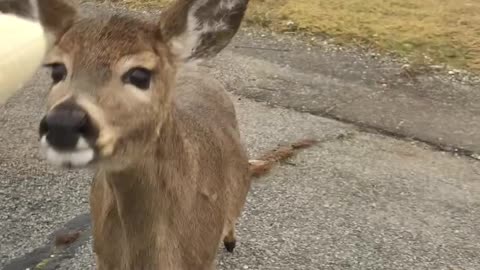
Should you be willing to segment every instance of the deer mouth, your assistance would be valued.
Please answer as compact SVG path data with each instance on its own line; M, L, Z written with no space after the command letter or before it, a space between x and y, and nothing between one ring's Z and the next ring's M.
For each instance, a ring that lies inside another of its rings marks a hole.
M40 140L40 150L42 155L49 163L58 167L67 168L82 168L92 164L96 158L96 152L94 148L90 146L84 138L80 137L77 142L75 148L67 150L54 147L49 143L46 136L42 136Z
M97 139L99 131L97 127L93 123L88 113L80 106L75 102L71 100L67 100L49 111L42 119L39 126L40 144L40 150L42 155L50 164L66 168L79 168L84 167L92 163L97 155L94 143Z

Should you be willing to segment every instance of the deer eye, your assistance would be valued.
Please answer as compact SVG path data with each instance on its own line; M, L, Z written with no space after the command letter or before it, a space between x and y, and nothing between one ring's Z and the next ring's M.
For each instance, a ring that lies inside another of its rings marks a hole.
M67 69L65 65L61 63L53 63L46 66L50 67L51 71L51 77L54 84L56 84L61 81L65 79L67 75Z
M142 90L146 90L149 89L152 76L152 72L151 71L144 68L140 68L136 67L131 69L122 76L122 81L126 84L130 84Z

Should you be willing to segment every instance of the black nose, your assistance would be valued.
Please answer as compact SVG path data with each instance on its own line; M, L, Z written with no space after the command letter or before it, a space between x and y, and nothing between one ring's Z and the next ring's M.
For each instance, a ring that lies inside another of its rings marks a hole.
M61 104L51 111L41 120L40 127L40 137L46 135L46 139L49 145L59 150L74 150L81 135L84 136L86 140L92 133L92 127L87 114L81 107L74 103L71 102L67 103Z

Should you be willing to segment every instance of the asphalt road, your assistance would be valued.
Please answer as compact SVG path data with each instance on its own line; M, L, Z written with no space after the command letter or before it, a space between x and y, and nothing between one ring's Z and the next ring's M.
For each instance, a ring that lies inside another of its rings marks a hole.
M328 54L323 48L311 47L310 59L323 59L325 65L304 60L304 66L300 64L303 50L298 41L279 36L268 37L246 31L241 33L225 53L204 68L227 86L235 100L244 138L252 156L283 142L314 136L322 140L321 144L303 152L289 162L276 168L275 172L254 185L238 227L239 244L234 254L228 254L219 247L219 269L333 269L472 270L480 268L480 163L470 155L477 150L473 146L480 131L476 103L466 107L460 101L480 100L480 94L473 92L471 87L435 78L431 84L422 83L423 76L417 86L395 80L393 73L388 76L390 84L378 95L397 95L403 98L384 99L380 106L376 95L365 98L385 86L377 85L372 60L366 60L349 52ZM88 197L91 173L86 171L62 171L51 168L38 157L37 126L43 111L43 104L48 82L43 71L29 85L0 109L0 265L2 269L47 269L90 269L93 265L89 232ZM80 238L71 245L53 250L52 240L58 231L81 231ZM422 110L411 112L422 120L394 110L406 102L432 102ZM442 83L444 88L435 88L439 93L450 87L449 98L441 102L427 93ZM446 145L467 149L468 156L438 150ZM411 125L395 133L390 129L400 116ZM442 116L448 112L468 115L468 119L460 117L446 125ZM347 77L338 67L349 61L349 57L357 57L356 65L350 60L352 70ZM235 48L246 45L289 49L275 54L272 50ZM347 88L364 98L342 100L343 95L351 94ZM433 130L430 125L420 125L429 118L437 124ZM362 61L370 61L367 74L362 71ZM451 106L451 110L434 110L438 104ZM344 106L363 99L363 106ZM425 141L399 139L399 136L415 137ZM408 95L413 87L425 94ZM398 113L381 114L387 107ZM335 107L325 114L325 103ZM338 104L350 111L336 109Z

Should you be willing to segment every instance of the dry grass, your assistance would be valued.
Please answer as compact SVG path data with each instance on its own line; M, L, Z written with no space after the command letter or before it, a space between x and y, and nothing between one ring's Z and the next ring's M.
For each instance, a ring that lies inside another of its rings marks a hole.
M271 28L277 31L303 31L315 34L326 34L341 42L360 42L374 45L380 49L396 53L408 57L414 62L424 62L427 56L437 63L446 63L454 67L480 71L480 1L475 0L328 0L252 0L246 20L249 23ZM132 5L158 5L162 6L172 0L123 0Z

